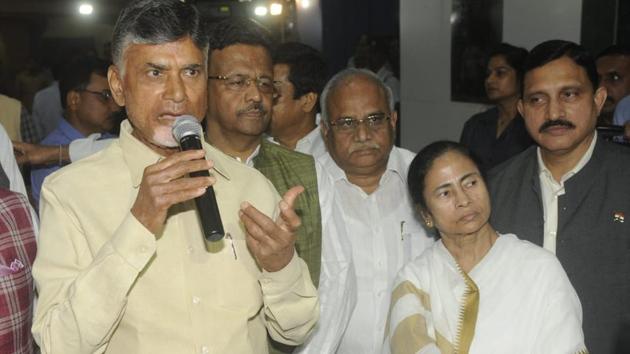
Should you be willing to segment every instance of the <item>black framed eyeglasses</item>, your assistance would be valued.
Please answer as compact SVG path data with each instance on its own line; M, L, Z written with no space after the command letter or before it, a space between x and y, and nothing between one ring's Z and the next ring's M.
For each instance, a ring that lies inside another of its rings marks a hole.
M112 92L108 89L107 89L100 91L94 91L86 89L82 89L81 92L86 92L91 94L98 95L100 99L104 102L108 102L112 100L113 100Z
M385 126L387 121L392 117L383 113L379 113L377 114L373 114L361 119L358 119L350 117L343 117L329 123L329 125L333 127L334 130L341 132L348 133L356 131L356 130L360 124L365 124L369 129L376 130L381 128Z
M245 75L237 74L226 76L218 75L220 76L208 76L209 79L220 80L224 82L229 90L240 92L246 90L254 82L256 86L261 92L266 94L271 93L275 93L275 88L273 79L265 76L260 76L255 78Z

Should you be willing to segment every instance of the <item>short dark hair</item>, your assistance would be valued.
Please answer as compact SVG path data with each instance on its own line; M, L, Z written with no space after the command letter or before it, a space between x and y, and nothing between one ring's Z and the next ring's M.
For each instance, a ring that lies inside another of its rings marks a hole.
M596 59L607 56L630 56L630 46L626 45L611 45L603 50L597 55Z
M450 151L457 152L470 159L481 172L480 165L465 146L456 142L443 140L437 141L426 146L414 157L409 167L407 179L408 189L414 204L423 210L427 211L426 201L424 197L425 179L435 160Z
M217 50L221 50L232 45L241 44L264 47L271 55L273 46L273 42L269 31L252 19L246 18L235 17L233 18L227 18L209 26L208 32L209 34L209 47L210 52Z
M274 64L286 64L289 68L289 72L288 79L294 87L294 94L293 98L297 99L308 93L314 93L318 95L318 101L327 80L327 70L326 63L321 54L315 49L305 44L297 42L288 42L280 45L274 50L273 61ZM315 107L320 107L318 103Z
M179 0L133 0L121 12L115 25L111 47L111 59L118 66L122 65L123 52L129 44L135 43L140 44L160 44L173 42L189 35L199 50L205 50L208 45L207 33L204 27L203 22L197 9L188 2L185 3Z
M91 74L95 74L100 76L107 77L107 71L110 63L94 57L81 56L73 59L68 62L61 75L59 81L59 88L62 107L67 109L67 94L71 91L80 91L86 89L90 82Z
M522 82L524 66L525 61L528 55L528 51L524 48L514 46L508 43L502 43L497 46L491 50L488 56L488 63L493 57L500 56L504 57L508 65L516 71L517 77L517 84L521 87L520 83Z
M592 55L582 46L572 42L563 40L549 40L539 44L531 50L525 62L524 71L524 75L531 71L557 59L564 57L571 59L575 64L584 68L592 86L594 92L599 86L599 80L595 62ZM524 86L524 82L521 85L521 92L523 92Z

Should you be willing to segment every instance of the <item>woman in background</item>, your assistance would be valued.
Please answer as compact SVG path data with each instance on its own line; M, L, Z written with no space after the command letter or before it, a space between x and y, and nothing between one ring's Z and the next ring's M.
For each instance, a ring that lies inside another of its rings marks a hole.
M468 148L480 163L482 171L486 171L524 150L534 143L525 127L523 119L517 111L517 103L521 94L522 70L525 59L528 53L526 49L515 47L507 43L503 43L490 53L487 68L485 87L488 98L495 106L486 111L472 116L465 124L459 141Z
M553 254L512 234L499 235L488 222L491 210L488 192L478 167L463 146L457 143L441 141L425 147L412 161L408 175L408 184L412 199L427 227L437 230L440 240L400 271L393 291L385 341L386 352L398 353L536 353L561 354L586 352L582 328L582 309L577 295L561 265Z

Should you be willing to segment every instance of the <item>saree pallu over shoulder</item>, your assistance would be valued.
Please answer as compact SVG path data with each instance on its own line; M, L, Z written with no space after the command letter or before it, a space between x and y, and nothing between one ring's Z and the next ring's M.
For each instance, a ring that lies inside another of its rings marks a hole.
M385 338L385 353L423 353L452 354L501 353L588 353L583 339L581 306L573 288L555 256L539 247L510 235L502 235L480 262L468 273L464 272L440 241L404 268L399 275L393 292Z

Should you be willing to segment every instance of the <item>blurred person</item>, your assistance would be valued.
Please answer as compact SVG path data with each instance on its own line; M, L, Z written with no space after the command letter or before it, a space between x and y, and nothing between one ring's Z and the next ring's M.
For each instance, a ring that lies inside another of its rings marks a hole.
M20 193L13 192L0 186L0 352L4 354L30 354L35 353L35 348L31 330L33 312L34 286L31 270L32 265L36 255L36 239L37 223L26 196Z
M388 60L388 56L389 50L388 45L383 38L368 38L366 44L358 45L354 57L354 67L361 69L367 69L375 73L391 90L393 95L394 103L397 104L400 102L400 82L394 73Z
M426 252L405 266L397 278L391 301L385 353L450 353L455 351L463 353L587 353L582 332L582 312L579 299L560 263L555 256L530 242L521 240L514 234L498 234L489 222L491 211L490 198L480 169L467 149L461 144L445 141L439 141L424 147L411 163L407 180L411 197L427 227L436 230L440 239Z
M44 68L38 60L31 58L26 63L24 69L17 74L15 83L16 89L16 96L27 110L31 114L33 101L36 92L48 86L53 80L52 74L48 70Z
M394 147L394 138L397 115L391 90L371 71L356 69L346 69L337 74L326 84L321 97L322 130L329 153L317 159L333 178L334 200L341 213L342 227L348 236L350 249L338 252L349 252L354 272L346 283L347 291L345 296L337 298L335 306L341 309L353 309L347 321L335 324L330 330L338 332L339 344L336 353L381 353L390 296L396 274L405 264L419 255L433 243L414 213L414 209L406 189L408 167L414 155L408 150Z
M22 139L20 127L21 117L23 108L21 103L19 100L0 94L0 112L3 112L0 116L0 123L11 140L16 140L21 141Z
M620 126L624 126L624 132L623 139L630 142L630 47L621 45L614 45L607 48L599 54L597 61L598 73L599 73L602 86L606 87L608 94L607 102L603 105L609 120L612 113L612 124ZM612 108L614 112L609 112Z
M518 104L519 113L524 117L527 129L537 144L491 171L488 178L493 210L490 223L501 233L511 232L556 254L575 289L583 306L585 343L592 353L613 354L617 337L627 335L620 332L624 321L630 320L630 258L627 253L630 242L630 223L625 223L625 214L630 211L630 168L630 151L623 147L603 140L597 136L595 128L598 116L606 99L606 88L598 86L598 77L594 59L583 47L571 42L560 40L550 40L537 45L530 53L525 63L522 98Z
M15 158L14 152L11 141L2 124L0 124L0 188L7 189L21 194L25 196L28 196L25 186L24 181Z
M296 247L298 255L306 262L312 280L316 286L320 277L322 238L322 227L330 223L323 217L320 205L320 186L325 176L318 171L312 156L295 152L265 140L264 133L269 126L274 88L273 68L271 54L272 42L266 30L250 19L227 19L214 25L210 31L208 99L207 122L207 135L209 143L224 153L244 164L258 170L269 179L279 193L284 193L295 186L302 186L305 190L295 201L296 212L300 215L302 224L296 231ZM271 352L291 352L293 348L287 348L280 343L273 342Z
M33 122L37 130L38 135L44 137L51 133L58 125L63 116L63 110L61 97L58 80L54 80L50 85L36 93L33 100L32 117ZM39 143L39 140L34 141Z
M622 126L624 127L623 139L630 142L630 94L619 101L615 109L613 117L613 125Z
M476 114L465 122L459 142L466 146L480 163L481 170L486 171L526 149L534 143L526 130L524 121L517 109L517 103L521 93L521 84L523 72L523 64L527 55L527 50L506 43L502 43L490 53L488 57L485 87L488 98L495 106L481 113Z
M630 47L621 45L611 45L598 54L596 61L597 70L599 77L600 85L606 89L607 93L607 97L603 107L599 119L599 124L603 124L607 125L612 123L613 115L617 106L623 98L630 94Z
M316 158L326 153L325 145L318 125L319 99L321 92L326 81L327 70L325 61L319 52L313 48L299 42L290 42L281 44L275 48L273 56L273 76L276 89L276 95L272 109L272 116L269 128L269 133L274 141L289 149L311 155Z
M110 133L117 122L114 118L114 114L119 108L112 96L107 79L108 63L94 58L81 57L70 62L60 78L60 90L63 100L64 114L60 119L57 127L41 141L41 145L49 145L56 146L67 145L74 140L86 137L95 133L104 133L105 138L113 137ZM32 197L37 207L39 203L41 186L45 178L65 165L61 156L61 148L59 148L60 156L58 160L51 164L35 165L31 172Z
M295 230L301 222L292 206L301 189L295 187L281 198L270 183L258 172L233 160L205 143L202 150L180 152L171 131L176 116L204 117L207 101L207 37L198 12L193 5L176 0L138 0L130 3L123 9L115 26L112 47L114 65L108 71L109 86L116 102L126 108L129 120L122 123L120 136L103 151L60 170L47 178L42 188L41 216L42 222L38 254L33 269L39 295L32 332L43 353L181 353L186 352L265 353L268 333L276 340L291 344L303 341L317 321L318 305L317 294L304 263L295 253ZM214 188L226 235L220 242L206 242L201 230L198 214L192 199L203 194L210 185ZM188 177L190 172L211 170L212 177Z
M39 141L40 137L37 131L31 116L21 102L16 99L0 94L0 112L4 112L0 117L0 122L4 127L6 132L12 141L32 143Z

